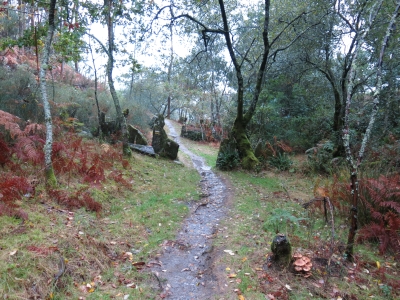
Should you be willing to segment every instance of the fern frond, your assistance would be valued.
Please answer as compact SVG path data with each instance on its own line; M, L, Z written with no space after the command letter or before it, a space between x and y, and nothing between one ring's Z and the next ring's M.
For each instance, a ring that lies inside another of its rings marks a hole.
M102 209L102 205L93 199L88 192L81 190L71 194L65 191L57 190L49 190L48 192L51 197L59 203L66 206L69 209L77 209L83 207L91 211L99 213Z
M0 125L3 125L7 131L9 131L11 138L14 139L15 137L22 136L23 134L23 130L22 132L18 123L22 120L20 118L7 112L0 110Z
M1 134L0 136L0 165L2 165L4 167L5 164L10 161L11 155L11 150L8 146L6 142L1 138Z
M25 162L31 162L35 164L39 164L44 161L44 157L43 146L45 142L43 139L37 136L29 136L25 137L19 137L14 147L14 151L19 159Z
M31 123L33 124L28 124L23 131L25 136L31 135L35 135L40 133L44 133L45 131L45 127L43 125L35 123Z
M0 201L9 204L7 205L12 205L15 200L21 199L22 195L32 191L32 187L29 182L27 178L18 176L14 176L10 174L5 173L0 175Z
M28 215L25 211L21 210L15 208L5 204L5 203L0 202L0 216L6 216L18 218L24 220L28 220Z
M113 171L107 176L112 179L117 183L121 184L122 185L128 189L131 190L133 185L124 178L122 173L118 171Z
M380 207L391 209L396 212L400 215L400 202L388 201L384 201L380 203Z

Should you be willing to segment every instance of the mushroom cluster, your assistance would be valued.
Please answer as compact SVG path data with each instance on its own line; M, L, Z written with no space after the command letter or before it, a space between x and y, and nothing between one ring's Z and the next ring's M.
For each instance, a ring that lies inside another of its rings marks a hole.
M297 273L302 275L306 278L311 276L311 272L312 264L310 258L306 257L299 253L296 253L293 255L294 261L293 265L296 272Z

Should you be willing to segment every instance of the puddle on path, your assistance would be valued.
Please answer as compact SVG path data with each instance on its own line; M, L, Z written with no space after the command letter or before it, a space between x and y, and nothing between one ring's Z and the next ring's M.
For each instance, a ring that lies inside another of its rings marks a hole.
M213 249L212 244L214 236L218 232L219 222L225 217L226 213L227 188L221 179L212 172L210 167L206 165L203 158L196 155L190 151L181 143L178 135L169 120L165 120L170 131L170 135L174 140L180 144L179 150L190 156L195 167L201 175L202 199L198 202L191 205L190 209L191 213L184 222L174 241L167 241L162 244L163 250L158 262L152 270L155 278L157 279L160 290L160 296L169 299L185 300L194 299L212 299L220 293L220 290L217 277L213 272Z

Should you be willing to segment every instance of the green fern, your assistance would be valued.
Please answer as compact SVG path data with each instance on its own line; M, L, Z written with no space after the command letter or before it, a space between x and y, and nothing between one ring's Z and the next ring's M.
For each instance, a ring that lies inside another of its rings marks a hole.
M277 233L281 232L284 229L281 227L285 226L287 230L287 226L289 223L292 227L296 228L299 226L299 222L303 220L306 220L308 218L303 218L294 216L292 213L285 209L279 208L277 208L272 211L271 215L265 223L264 221L263 229L268 232L271 228L274 229L274 232Z

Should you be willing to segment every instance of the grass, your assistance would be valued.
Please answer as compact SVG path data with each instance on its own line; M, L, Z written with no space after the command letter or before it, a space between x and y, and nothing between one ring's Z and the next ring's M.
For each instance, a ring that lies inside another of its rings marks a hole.
M77 299L82 296L88 299L113 299L119 295L129 295L135 299L151 299L155 297L152 288L147 281L149 275L138 271L132 262L148 262L159 250L159 244L166 240L175 238L175 234L188 211L187 202L199 199L198 183L201 178L196 171L168 160L151 158L134 154L129 169L118 169L133 186L129 189L114 182L105 183L100 187L93 187L69 180L69 189L84 188L91 191L92 197L103 205L103 211L98 215L83 208L74 211L70 211L50 199L39 184L35 198L20 202L20 208L29 213L29 219L25 222L6 216L0 217L0 270L8 270L0 275L0 294L7 299L27 299L35 295L50 299ZM53 277L59 270L60 259L65 261L65 271L56 283ZM134 283L137 288L126 287L130 283ZM131 257L124 255L128 252L132 253ZM59 182L67 181L60 177Z
M47 196L42 185L38 185L35 197L19 201L20 208L29 213L29 219L24 222L13 217L0 216L0 271L0 295L6 299L27 299L36 295L49 299L121 299L128 294L131 299L156 299L148 272L141 272L135 263L151 261L157 254L163 241L175 238L175 234L188 212L186 202L199 200L198 182L201 176L192 168L163 159L155 159L134 154L129 167L125 169L114 164L113 168L119 170L131 185L129 189L114 182L104 182L100 188L82 184L79 178L58 178L64 189L74 190L84 188L90 191L93 198L102 204L104 210L99 214L82 209L70 211ZM215 171L228 180L230 189L229 212L225 220L221 220L217 237L214 241L215 257L214 264L221 274L225 292L224 299L237 299L240 293L247 299L265 299L273 296L277 299L368 299L394 299L400 294L398 278L400 267L392 255L380 256L377 252L377 244L356 244L356 260L354 264L346 263L340 250L345 244L347 232L347 217L338 210L334 212L335 232L334 241L331 245L331 226L325 224L322 209L313 206L306 210L300 205L313 198L314 185L320 185L321 180L294 173L264 170L258 173L236 171L223 173ZM325 266L314 264L311 278L297 276L287 269L281 270L268 266L271 253L271 242L277 231L286 233L292 245L292 249L312 258L332 259L332 271L329 275ZM182 139L188 148L206 158L209 165L216 159L218 148ZM65 262L65 270L56 282L53 277L59 272L61 262ZM180 153L179 158L189 164L188 157ZM233 256L222 250L232 250ZM324 184L329 183L329 179L323 179Z
M265 299L265 294L282 295L276 299L319 299L337 297L353 297L353 299L364 299L372 297L376 299L392 299L400 293L393 288L388 286L388 282L399 282L394 278L400 270L393 256L377 256L377 248L362 244L356 244L357 259L354 265L347 263L338 248L344 247L347 236L347 217L340 212L335 212L335 223L334 252L330 253L331 245L331 226L325 224L322 211L316 208L305 210L300 204L314 197L307 178L298 174L265 172L260 174L240 172L223 173L230 179L234 188L234 198L229 217L223 225L226 230L217 242L219 249L227 248L235 252L235 256L222 256L217 263L229 269L228 273L238 274L234 280L225 279L231 291L237 289L248 299ZM332 256L333 273L328 277L325 267L315 265L312 277L306 279L295 275L289 270L278 270L268 266L268 258L271 254L270 244L277 231L287 235L292 245L292 251L298 251L311 257L328 259ZM384 261L389 268L377 269L376 261ZM381 277L384 272L386 278Z
M266 294L277 299L368 299L394 299L400 295L400 283L398 279L400 268L393 255L380 256L377 252L377 245L369 244L355 244L356 258L354 264L346 262L343 252L347 239L348 228L346 208L334 210L335 235L332 242L331 226L325 223L322 209L313 206L306 210L300 205L314 198L314 186L330 185L332 178L322 178L313 174L304 175L300 173L264 171L257 173L237 171L220 173L231 183L232 198L228 217L222 223L220 232L214 246L221 255L217 255L215 263L222 271L226 288L225 299L237 299L237 294L242 294L247 299L266 299ZM268 259L271 255L271 243L277 231L286 233L292 245L292 251L298 251L312 258L332 261L330 271L323 266L315 263L311 278L297 276L287 269L279 270L268 267ZM214 147L182 139L186 146L192 151L206 158L213 153L208 161L215 162L217 152ZM301 171L304 167L297 156L296 161L297 171ZM348 179L347 171L338 170L340 178ZM222 250L231 249L235 255L231 256ZM381 267L377 268L377 261ZM230 278L233 273L235 277Z

